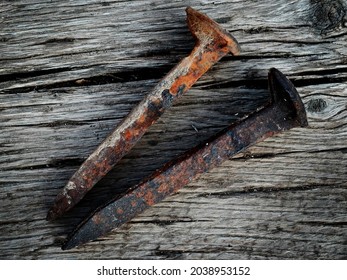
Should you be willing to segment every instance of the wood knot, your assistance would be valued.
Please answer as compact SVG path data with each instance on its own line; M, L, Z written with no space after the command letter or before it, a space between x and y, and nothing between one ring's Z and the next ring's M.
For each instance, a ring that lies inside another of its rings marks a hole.
M327 107L327 102L324 100L320 98L315 98L317 99L312 99L308 102L307 106L307 110L310 112L314 113L318 113L324 111Z
M347 19L346 16L346 12L347 8L345 2L340 0L310 0L311 8L311 16L313 24L320 32L322 34L326 33L336 28L345 27Z

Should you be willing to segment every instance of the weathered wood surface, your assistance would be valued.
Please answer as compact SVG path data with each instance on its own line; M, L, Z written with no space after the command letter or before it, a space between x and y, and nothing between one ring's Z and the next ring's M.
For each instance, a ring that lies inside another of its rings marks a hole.
M347 253L347 173L347 85L346 1L299 0L257 1L159 1L147 0L125 1L32 1L0 1L0 229L0 258L5 259L125 259L226 259L347 259ZM309 127L290 131L265 141L216 168L106 237L75 250L61 252L60 245L66 236L84 215L100 203L142 179L168 160L199 143L241 116L255 109L267 100L266 75L269 67L277 67L294 82L307 108ZM57 222L45 222L45 215L55 196L79 165L110 131L180 58L188 54L194 43L185 24L185 5L190 5L214 18L237 38L242 48L241 57L224 59L210 71L155 124L133 150L105 179L101 181L73 211Z

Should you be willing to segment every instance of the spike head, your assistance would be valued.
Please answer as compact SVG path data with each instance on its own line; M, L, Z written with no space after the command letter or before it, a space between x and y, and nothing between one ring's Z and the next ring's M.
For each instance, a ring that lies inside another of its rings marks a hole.
M305 107L296 89L290 80L281 72L275 68L270 68L268 75L269 88L271 94L272 102L284 105L280 107L287 108L286 112L287 111L291 112L290 116L291 120L295 122L299 126L304 127L308 125Z
M230 34L225 30L217 23L207 16L197 11L190 7L187 7L186 11L187 15L187 23L190 30L192 34L199 44L200 43L212 45L215 46L212 48L221 51L225 53L230 53L237 56L240 52L240 48L236 39Z

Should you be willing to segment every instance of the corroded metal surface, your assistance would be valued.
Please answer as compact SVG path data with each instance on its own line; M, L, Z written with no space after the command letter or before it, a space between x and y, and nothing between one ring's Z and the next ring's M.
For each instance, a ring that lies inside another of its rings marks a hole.
M256 112L236 123L231 125L212 138L174 160L167 163L164 167L157 171L144 181L132 188L122 196L111 201L107 204L99 208L80 224L72 233L62 249L69 249L104 235L113 229L127 222L152 205L160 201L167 196L176 192L199 175L220 164L227 159L250 146L268 137L294 127L307 126L307 120L304 106L293 84L279 71L275 69L269 69L269 85L272 101Z
M186 9L187 15L187 22L190 30L196 40L196 44L190 55L182 60L177 66L170 71L137 107L133 109L130 113L115 129L106 139L87 159L70 179L66 186L57 196L52 207L48 212L47 219L52 220L58 218L80 201L89 190L114 167L121 158L128 153L130 149L134 146L147 130L163 113L167 108L171 106L173 101L188 90L203 74L225 55L229 53L234 55L238 55L240 51L237 41L228 32L224 30L215 22L205 15L189 7Z

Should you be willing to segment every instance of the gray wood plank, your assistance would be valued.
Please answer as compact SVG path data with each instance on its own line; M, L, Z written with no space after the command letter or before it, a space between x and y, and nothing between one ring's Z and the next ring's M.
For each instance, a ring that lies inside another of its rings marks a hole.
M0 9L0 258L5 259L244 259L347 259L346 203L347 131L346 1L234 1L154 1L146 0L124 1L1 1ZM224 163L106 237L75 250L61 251L60 246L67 234L85 214L110 197L129 188L169 160L206 139L230 123L251 112L266 102L268 97L266 76L269 67L277 67L295 83L308 112L309 127L293 130L266 140ZM210 71L155 124L135 147L86 197L76 208L57 222L45 222L45 215L55 196L82 162L172 66L189 53L194 43L186 26L184 8L190 5L215 19L238 39L242 49L241 57L226 57Z

